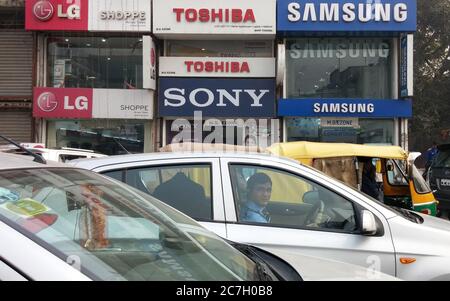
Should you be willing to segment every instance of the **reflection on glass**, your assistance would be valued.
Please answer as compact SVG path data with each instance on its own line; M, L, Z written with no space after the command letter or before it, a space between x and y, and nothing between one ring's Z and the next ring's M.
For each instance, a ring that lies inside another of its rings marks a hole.
M381 99L390 97L391 78L390 65L391 65L392 49L390 40L378 38L362 39L357 38L353 39L335 38L323 39L312 38L308 39L289 39L286 46L287 92L287 98L370 98Z
M122 37L96 37L84 35L79 35L75 36L50 36L47 41L48 43L48 54L47 67L48 73L47 86L52 87L79 88L110 88L127 89L142 88L142 41L140 37L134 37L130 36Z
M109 155L126 154L127 152L134 153L142 153L144 150L144 121L134 120L122 120L118 119L114 120L99 119L97 120L82 120L76 121L72 120L60 121L54 121L49 125L55 127L56 135L56 141L49 141L49 145L55 143L55 147L66 147L86 149Z

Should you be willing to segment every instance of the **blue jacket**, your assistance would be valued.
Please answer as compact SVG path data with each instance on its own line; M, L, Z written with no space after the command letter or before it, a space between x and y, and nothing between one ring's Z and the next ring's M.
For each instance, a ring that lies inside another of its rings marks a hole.
M241 209L240 214L240 220L243 221L251 222L264 223L268 223L270 222L270 218L268 214L266 209L258 204L252 201L248 201L246 202L245 202Z

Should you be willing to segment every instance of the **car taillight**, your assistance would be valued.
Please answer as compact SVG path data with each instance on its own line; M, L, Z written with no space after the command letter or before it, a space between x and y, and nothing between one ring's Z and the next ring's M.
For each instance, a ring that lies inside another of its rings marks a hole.
M37 233L50 226L55 223L58 217L56 214L43 213L29 218L25 218L20 221L19 222L19 223L23 228L32 233Z

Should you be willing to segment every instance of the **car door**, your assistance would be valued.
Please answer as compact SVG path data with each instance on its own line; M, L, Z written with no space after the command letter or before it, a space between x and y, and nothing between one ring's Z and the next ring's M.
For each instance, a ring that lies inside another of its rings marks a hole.
M221 188L219 159L213 158L184 158L186 159L155 160L121 163L100 167L93 170L95 171L123 182L151 195L195 219L208 229L223 237L226 236L224 220L225 221L223 202L223 196Z
M227 234L228 239L257 245L275 253L279 251L298 251L302 254L332 259L367 267L369 272L380 271L392 275L396 274L394 250L388 225L384 217L372 208L363 208L370 210L378 219L381 231L375 236L364 236L359 233L358 212L363 209L362 205L340 187L329 187L324 180L306 169L296 165L285 164L269 160L222 158L221 162ZM272 190L265 210L270 217L265 221L258 206L248 204L262 203L257 198L264 193L264 189ZM243 213L250 210L252 214ZM263 189L260 193L257 189ZM263 183L268 181L272 184Z

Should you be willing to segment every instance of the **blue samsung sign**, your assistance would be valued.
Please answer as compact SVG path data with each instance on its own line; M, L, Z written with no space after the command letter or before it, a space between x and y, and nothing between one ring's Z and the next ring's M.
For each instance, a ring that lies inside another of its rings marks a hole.
M412 118L412 100L406 100L352 99L281 99L278 104L278 115L281 117L348 117L371 118Z
M173 116L177 117L181 116L185 117L194 116L194 112L201 112L204 117L275 117L275 79L213 79L191 78L160 78L159 87L159 116Z
M295 32L362 32L366 33L395 32L416 32L417 6L416 0L277 0L277 31L280 33L291 34Z

